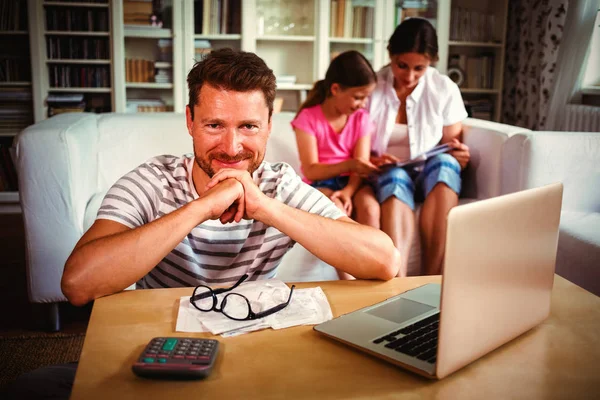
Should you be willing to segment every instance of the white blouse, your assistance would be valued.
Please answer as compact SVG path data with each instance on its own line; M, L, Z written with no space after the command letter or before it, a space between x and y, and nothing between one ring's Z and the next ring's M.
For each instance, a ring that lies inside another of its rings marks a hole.
M440 73L434 68L428 67L426 71L411 94L406 98L406 107L410 156L413 157L436 146L442 138L443 127L463 121L468 116L458 86L446 76ZM367 108L376 126L375 132L372 136L372 151L378 155L388 152L388 147L393 130L400 103L393 85L393 77L391 66L387 65L378 72L378 80L376 88L370 97Z

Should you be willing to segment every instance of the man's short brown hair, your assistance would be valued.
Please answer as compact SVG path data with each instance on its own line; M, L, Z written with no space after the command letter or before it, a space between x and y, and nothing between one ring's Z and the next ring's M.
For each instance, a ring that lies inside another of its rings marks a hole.
M187 79L189 94L189 104L192 120L194 116L194 106L200 102L199 95L203 84L207 84L220 89L244 92L259 90L263 92L269 111L269 120L272 116L276 85L276 81L273 72L260 57L253 53L233 50L228 48L212 51L200 61L195 64L188 74Z

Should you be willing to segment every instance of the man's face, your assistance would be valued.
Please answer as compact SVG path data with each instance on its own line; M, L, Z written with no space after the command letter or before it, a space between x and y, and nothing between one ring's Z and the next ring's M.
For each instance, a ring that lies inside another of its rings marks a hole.
M228 168L247 170L251 175L263 161L266 148L266 143L271 130L271 122L269 118L269 112L263 92L259 90L247 92L240 92L223 90L204 84L200 90L199 102L194 109L194 118L192 122L189 106L186 110L186 116L188 129L193 139L195 159L198 166L210 178L221 169Z

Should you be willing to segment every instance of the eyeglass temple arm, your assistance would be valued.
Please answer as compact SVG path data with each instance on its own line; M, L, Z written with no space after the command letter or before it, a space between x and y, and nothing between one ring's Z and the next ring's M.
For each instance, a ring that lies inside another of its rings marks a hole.
M273 307L267 310L255 314L254 318L258 319L274 313L279 311L288 306L291 300L292 294L294 290L295 286L296 285L292 285L291 288L289 296L286 302Z

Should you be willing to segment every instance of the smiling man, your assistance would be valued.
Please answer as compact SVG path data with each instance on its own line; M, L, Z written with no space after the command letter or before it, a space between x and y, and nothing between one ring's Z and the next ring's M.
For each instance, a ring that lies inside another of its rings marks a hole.
M152 158L124 176L109 190L99 210L96 221L80 240L66 263L62 281L62 290L72 304L81 305L99 297L118 292L135 283L137 288L150 288L207 285L224 285L235 282L245 273L253 280L273 277L284 254L297 242L326 262L358 278L389 279L397 274L400 257L388 236L379 230L355 223L338 210L332 202L315 189L305 184L288 164L263 162L268 138L271 132L271 119L275 94L275 77L264 61L254 54L226 49L212 52L188 73L189 103L186 109L187 128L193 139L194 155L175 156L165 155Z

